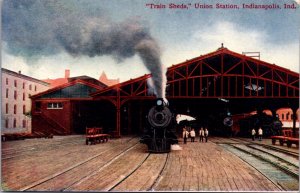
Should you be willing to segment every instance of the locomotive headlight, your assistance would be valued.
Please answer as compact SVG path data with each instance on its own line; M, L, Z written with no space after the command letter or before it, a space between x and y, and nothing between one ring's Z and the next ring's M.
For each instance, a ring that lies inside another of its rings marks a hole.
M157 99L156 103L158 107L159 106L162 106L163 104L163 100L161 99Z
M156 101L156 109L159 111L163 110L164 106L164 102L162 98L158 98Z

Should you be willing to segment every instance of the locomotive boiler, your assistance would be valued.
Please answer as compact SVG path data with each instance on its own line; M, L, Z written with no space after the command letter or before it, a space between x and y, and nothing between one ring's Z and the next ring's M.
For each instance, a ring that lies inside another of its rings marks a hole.
M140 142L147 145L148 149L149 152L156 153L165 153L170 152L171 148L171 145L174 144L178 143L178 140L173 130L174 116L162 98L158 98L155 105L150 109L148 113L147 118L148 125L145 131L144 135L141 139Z

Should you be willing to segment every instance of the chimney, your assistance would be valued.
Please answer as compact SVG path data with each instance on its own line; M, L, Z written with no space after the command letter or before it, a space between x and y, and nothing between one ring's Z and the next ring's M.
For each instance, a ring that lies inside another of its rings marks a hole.
M18 73L21 74L21 71L19 69Z
M70 77L70 71L71 70L67 69L65 71L65 77L66 79Z

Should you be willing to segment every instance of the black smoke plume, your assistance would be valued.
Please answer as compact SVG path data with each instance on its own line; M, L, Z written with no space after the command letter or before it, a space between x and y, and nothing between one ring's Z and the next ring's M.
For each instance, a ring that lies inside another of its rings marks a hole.
M138 20L134 20L117 23L112 21L108 18L99 10L95 10L76 5L76 3L71 1L45 0L4 0L2 6L2 38L10 54L27 58L53 55L62 52L66 52L75 57L85 55L91 57L109 55L116 59L119 62L136 54L140 56L145 65L152 74L154 88L158 97L164 97L164 75L160 57L160 50L158 45L151 35L148 28L142 25Z

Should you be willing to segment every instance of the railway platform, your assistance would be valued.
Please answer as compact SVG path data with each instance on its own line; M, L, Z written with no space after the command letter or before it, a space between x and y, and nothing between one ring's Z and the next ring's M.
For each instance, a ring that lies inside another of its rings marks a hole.
M84 135L75 135L73 136L55 136L51 139L44 138L2 142L2 189L14 191L238 191L298 191L299 180L289 181L284 177L276 181L268 176L267 168L254 167L251 162L222 144L241 144L248 141L240 142L229 139L211 137L207 143L191 142L184 144L180 140L179 144L183 149L163 154L148 154L146 145L139 143L139 137L125 137L110 140L106 143L86 146ZM298 162L299 158L289 158L292 163Z

